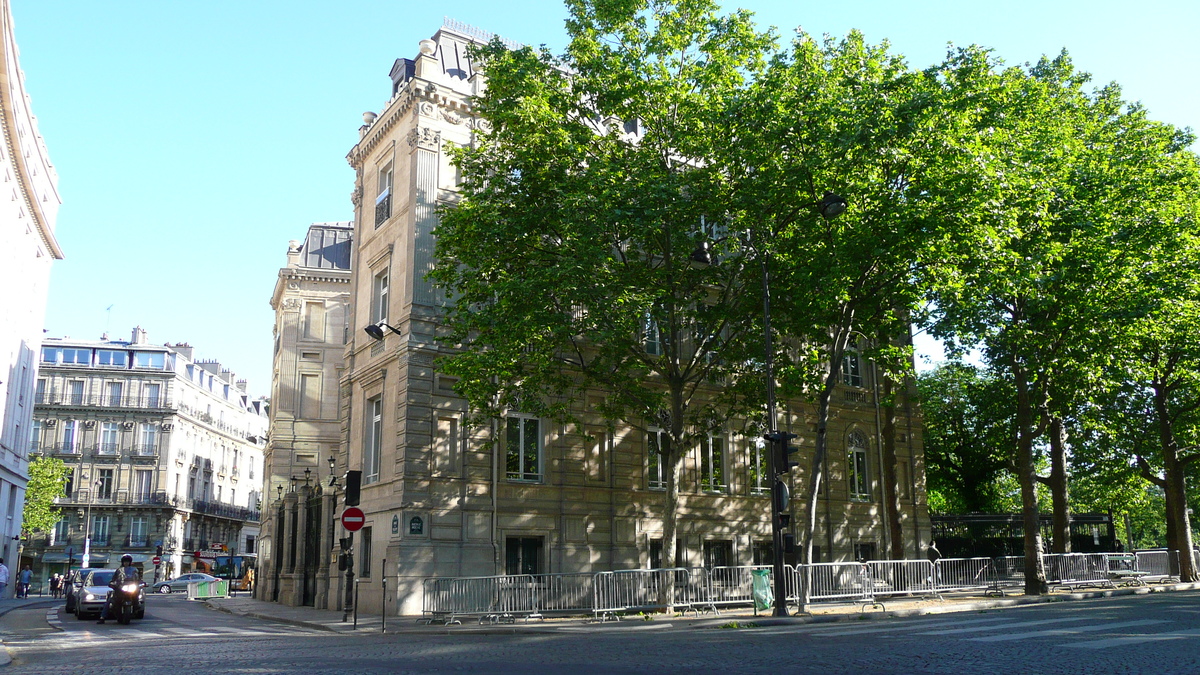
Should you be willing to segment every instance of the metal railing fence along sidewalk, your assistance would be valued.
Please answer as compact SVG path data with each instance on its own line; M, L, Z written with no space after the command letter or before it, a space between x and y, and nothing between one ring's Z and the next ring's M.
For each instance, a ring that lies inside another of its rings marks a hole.
M771 566L636 569L583 573L506 575L479 577L424 578L423 621L457 623L466 616L494 622L541 618L550 613L569 615L589 614L601 621L630 613L675 610L719 613L720 607L754 606L753 581L756 571L774 582ZM807 583L811 602L880 604L879 598L910 597L941 598L943 594L1003 594L1006 589L1024 586L1024 557L1003 556L995 558L944 558L937 561L914 560L820 563L784 567L787 602L797 604ZM1115 587L1116 583L1163 581L1178 577L1178 551L1159 550L1130 553L1043 554L1047 583L1053 587L1096 586Z

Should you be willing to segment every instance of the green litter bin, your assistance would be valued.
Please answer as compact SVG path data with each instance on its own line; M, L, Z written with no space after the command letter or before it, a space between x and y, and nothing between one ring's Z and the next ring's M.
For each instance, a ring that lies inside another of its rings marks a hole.
M774 598L771 580L771 569L756 569L751 571L752 577L752 595L756 611L770 609L774 603Z

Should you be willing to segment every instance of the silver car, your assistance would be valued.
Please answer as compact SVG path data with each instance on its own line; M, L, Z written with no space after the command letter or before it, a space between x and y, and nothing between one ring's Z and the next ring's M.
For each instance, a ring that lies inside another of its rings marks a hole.
M109 585L116 571L115 569L97 569L91 571L84 577L82 585L77 591L78 595L75 605L75 612L78 619L82 620L90 616L101 616L111 589ZM138 598L138 606L134 618L140 619L144 617L145 609L145 599L144 592L139 589Z
M218 581L217 577L202 573L187 573L176 578L157 582L154 586L155 590L162 594L168 594L174 591L186 591L188 584L207 581Z

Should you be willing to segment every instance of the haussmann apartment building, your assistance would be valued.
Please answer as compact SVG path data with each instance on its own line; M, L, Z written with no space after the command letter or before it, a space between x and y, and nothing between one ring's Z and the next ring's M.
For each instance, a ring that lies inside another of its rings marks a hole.
M386 612L418 615L422 609L422 579L433 576L481 576L512 573L567 573L661 566L663 480L655 451L656 435L604 420L582 400L575 405L582 424L573 426L512 412L483 426L467 424L467 402L455 394L454 380L437 372L436 359L446 349L435 340L442 298L425 276L433 268L438 206L455 200L456 176L445 144L469 144L477 122L470 100L483 84L466 53L469 44L492 36L469 26L448 22L431 39L421 41L415 59L399 58L391 68L391 96L378 114L368 113L348 160L356 172L348 319L337 397L342 440L334 458L337 477L350 468L363 472L362 503L368 522L354 538L361 609L373 613L385 608L382 581L387 578ZM691 449L681 475L678 566L748 565L763 562L771 547L770 509L761 443L732 427ZM821 561L884 557L887 546L879 467L879 413L871 366L851 353L829 431L829 458L816 539ZM293 575L260 586L260 598L340 608L336 540L347 535L335 521L342 508L328 489L328 469L319 491L310 477L293 494L290 479L302 465L293 457L279 468L269 507L282 515L273 565ZM902 397L898 427L898 480L906 551L914 557L929 534L919 422L913 404ZM799 434L801 467L811 455L815 425L810 406L784 404L783 427ZM299 391L296 375L280 371L276 392ZM305 568L312 570L318 590L295 592ZM362 329L383 322L393 327L379 340ZM329 442L314 442L319 454ZM793 493L803 484L793 475Z

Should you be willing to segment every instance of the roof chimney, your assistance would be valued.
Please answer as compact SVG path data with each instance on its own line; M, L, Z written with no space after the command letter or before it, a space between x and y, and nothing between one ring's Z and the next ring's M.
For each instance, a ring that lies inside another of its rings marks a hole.
M135 326L132 332L131 344L145 344L148 342L147 331L139 326Z

